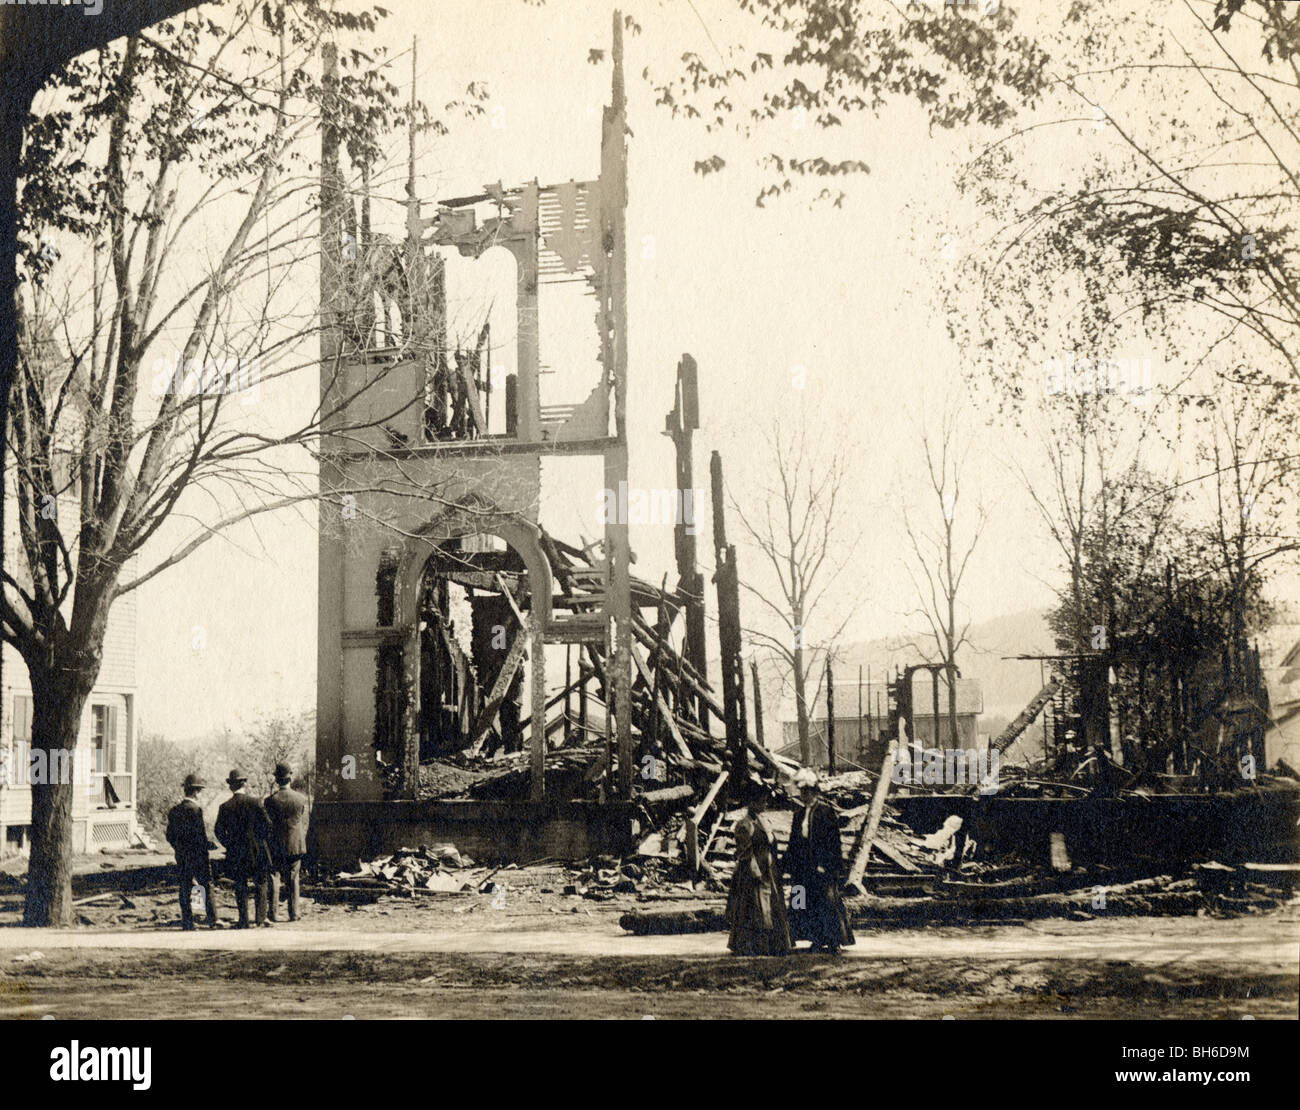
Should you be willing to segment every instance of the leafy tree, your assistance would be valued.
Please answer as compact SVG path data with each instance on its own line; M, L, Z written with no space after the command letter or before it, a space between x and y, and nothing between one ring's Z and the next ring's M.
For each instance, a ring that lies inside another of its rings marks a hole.
M841 206L846 196L838 182L870 170L862 158L834 156L832 134L863 114L876 113L894 101L920 104L932 128L1003 127L1025 106L1035 104L1050 83L1048 56L1032 36L1017 30L1017 13L999 0L867 4L856 0L737 0L745 17L744 44L714 43L717 61L690 50L682 55L680 68L669 74L647 74L660 103L677 118L699 122L710 134L737 134L760 149L756 157L769 179L756 198L758 205L823 181L815 196ZM694 164L698 174L722 171L727 161L716 153Z
M1 613L4 637L24 658L33 688L33 747L73 750L83 706L100 670L107 617L114 602L240 520L317 497L313 467L293 466L290 453L312 448L332 413L317 411L299 428L271 427L235 399L245 387L263 388L296 369L289 354L318 324L296 299L289 276L315 249L311 210L300 202L314 193L315 167L299 139L316 135L324 108L357 161L375 160L383 134L408 116L377 59L356 48L345 53L337 79L323 83L310 60L322 42L344 31L363 43L376 27L379 12L341 13L320 4L230 0L222 26L204 9L72 60L49 84L50 109L31 116L24 151L20 236L28 292L19 305L19 373L13 389L6 445L14 472L21 558L6 562ZM26 924L64 924L71 920L70 868L72 783L34 785ZM138 565L149 540L191 520L195 530L150 566Z

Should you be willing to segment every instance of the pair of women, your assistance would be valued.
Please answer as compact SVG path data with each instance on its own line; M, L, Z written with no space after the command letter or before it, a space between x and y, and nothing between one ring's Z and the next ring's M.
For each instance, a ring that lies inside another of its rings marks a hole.
M782 888L781 872L771 835L760 819L765 797L756 787L749 796L747 811L735 828L736 864L727 906L727 917L731 928L728 947L736 955L784 955L792 949L792 940L810 939L814 951L838 952L841 947L855 943L840 891L844 876L839 827L834 810L819 796L816 774L805 768L795 778L803 806L795 815L785 861L791 880L788 903Z

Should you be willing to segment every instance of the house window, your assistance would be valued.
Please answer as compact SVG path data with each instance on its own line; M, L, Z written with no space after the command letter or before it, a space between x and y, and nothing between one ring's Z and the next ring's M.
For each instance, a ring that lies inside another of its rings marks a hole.
M7 774L10 782L19 781L20 769L22 777L21 781L26 781L25 777L30 758L32 712L33 698L29 695L15 695L13 699L12 728L12 749L7 752ZM0 738L0 754L9 746L7 738Z
M13 739L16 743L31 744L32 697L27 695L15 695L13 709Z
M91 770L96 773L102 773L110 768L106 760L106 747L109 736L109 707L102 705L92 705L92 763Z
M118 724L118 710L116 706L97 704L91 706L91 756L92 760L90 790L92 796L102 795L101 807L115 808L123 799L123 789L129 799L129 776L122 775L125 752L119 735Z

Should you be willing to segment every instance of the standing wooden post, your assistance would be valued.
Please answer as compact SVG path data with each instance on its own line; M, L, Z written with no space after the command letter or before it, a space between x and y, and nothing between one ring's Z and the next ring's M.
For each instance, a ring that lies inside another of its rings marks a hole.
M578 716L580 736L580 742L585 744L587 740L587 729L588 721L587 716L588 696L587 689L590 673L584 673L584 666L580 653L578 661L580 681L578 695L579 701Z
M860 664L858 679L858 720L857 724L858 732L857 741L858 761L861 762L863 753L864 752L862 731L863 721L863 668Z
M753 684L753 691L756 741L759 747L765 747L762 701L756 660L751 660L751 673Z
M665 434L674 442L679 510L674 529L674 547L678 572L677 594L685 600L685 625L684 656L707 684L707 653L703 577L697 569L695 537L700 506L695 503L693 472L693 431L699 427L698 409L697 364L689 354L683 354L678 364L674 407L665 418ZM708 732L709 716L702 700L693 708L698 724Z
M600 185L600 233L610 256L605 266L609 285L602 309L602 360L606 383L612 383L614 402L614 437L604 454L605 490L618 492L628 480L627 400L628 396L626 234L627 179L626 104L623 64L623 22L620 12L613 12L612 72L611 103L603 115ZM605 700L608 744L617 758L616 796L629 800L632 791L631 676L631 549L627 522L616 516L605 523L605 553L607 576L607 598L605 608ZM532 406L523 406L528 413L535 412L535 395Z
M735 546L726 543L722 467L720 453L713 451L710 463L717 592L725 727L728 754L731 763L730 788L733 797L738 797L748 778L743 663L741 657L741 641L739 585Z
M836 774L835 755L835 734L834 701L832 662L829 653L826 662L827 712L827 738L828 774L832 776Z
M656 628L656 642L650 657L653 676L653 684L651 692L652 722L650 741L650 749L656 778L665 777L660 773L659 762L662 753L661 714L653 710L661 703L664 683L663 668L665 664L662 653L662 648L667 642L669 627L667 599L665 587L667 578L665 573L659 592L658 618Z
M571 739L572 650L572 645L566 644L565 649L565 681L563 737L565 746L569 746Z

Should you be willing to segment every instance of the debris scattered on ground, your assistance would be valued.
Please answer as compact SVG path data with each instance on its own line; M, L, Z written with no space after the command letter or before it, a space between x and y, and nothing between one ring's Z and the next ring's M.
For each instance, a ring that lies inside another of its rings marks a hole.
M414 848L403 847L393 854L362 862L356 872L339 871L335 883L321 887L316 896L319 901L349 901L361 903L376 900L385 893L412 895L419 893L455 893L478 892L490 884L490 878L498 870L475 866L475 861L461 854L452 843Z

